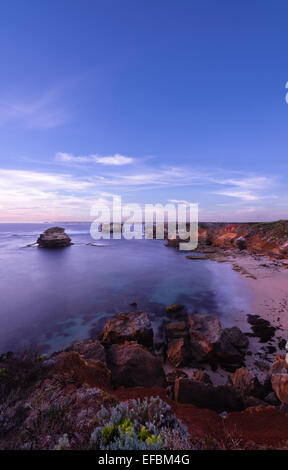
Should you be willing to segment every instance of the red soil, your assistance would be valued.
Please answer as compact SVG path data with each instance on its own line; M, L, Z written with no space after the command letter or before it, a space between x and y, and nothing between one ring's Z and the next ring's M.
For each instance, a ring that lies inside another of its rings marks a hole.
M180 404L169 399L165 390L159 387L148 388L137 387L133 388L120 388L112 393L120 400L158 396L167 402L180 420L186 425L191 436L199 437L205 435L218 439L223 435L224 427L227 432L233 433L242 439L244 443L248 442L252 442L259 445L274 446L278 445L288 440L288 416L281 413L276 407L270 406L261 406L248 408L244 411L230 413L228 417L224 421L215 411L204 409L199 409L192 405L186 404Z

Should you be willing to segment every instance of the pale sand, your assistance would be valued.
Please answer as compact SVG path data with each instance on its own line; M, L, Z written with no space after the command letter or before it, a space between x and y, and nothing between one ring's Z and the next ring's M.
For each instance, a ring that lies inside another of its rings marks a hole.
M249 337L249 349L253 354L245 359L246 367L257 375L260 380L263 380L269 371L274 359L275 354L285 354L285 350L279 348L279 342L281 339L288 340L288 269L285 267L286 261L274 260L261 256L255 256L244 253L243 254L227 253L225 257L219 255L219 261L232 263L232 267L247 284L249 289L252 294L251 309L251 314L258 315L262 318L269 321L271 325L277 328L273 339L267 343L260 343L257 338ZM270 345L275 347L276 351L272 353L268 353L266 347ZM247 325L247 331L251 331L251 327ZM214 261L218 261L216 256Z
M274 359L275 354L285 355L285 350L279 348L279 341L282 339L288 340L288 269L284 266L286 261L276 260L270 260L269 258L250 255L246 253L236 253L219 251L210 257L213 261L231 263L232 267L247 284L252 294L251 309L251 313L269 321L271 325L277 328L273 339L267 343L260 343L258 338L249 337L249 350L252 354L245 357L246 368L250 370L258 377L260 381L264 380L269 372ZM228 383L230 374L224 371L219 367L217 371L213 372L209 366L204 369L209 373L214 385ZM245 318L241 319L242 327L242 331L247 332L252 331L245 314ZM191 377L193 373L193 369L187 368L181 368ZM276 351L272 353L267 352L267 346L274 346Z

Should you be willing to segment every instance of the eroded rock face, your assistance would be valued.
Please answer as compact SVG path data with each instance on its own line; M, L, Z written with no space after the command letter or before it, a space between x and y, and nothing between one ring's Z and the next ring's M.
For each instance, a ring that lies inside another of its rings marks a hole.
M184 321L174 321L176 322L171 322L166 325L166 336L168 345L167 350L167 358L169 363L175 367L184 366L190 363L191 356L189 336L189 331L187 325Z
M193 378L195 381L207 384L211 384L212 386L212 382L210 377L209 374L202 370L195 370L193 373Z
M237 392L242 398L246 398L252 395L253 396L260 397L261 393L261 386L257 378L252 373L252 372L247 370L245 367L240 368L233 374L232 379L233 386Z
M288 404L288 365L284 358L277 355L271 369L272 375L271 379L272 387L275 393L279 400L283 403Z
M112 374L111 379L112 383L116 388L121 386L128 387L142 386L147 387L157 386L164 387L166 386L166 379L161 360L152 355L150 352L141 345L135 342L126 342L128 343L111 345L108 349L107 358L108 362L108 366Z
M193 315L188 315L188 319L190 327L190 333L191 355L196 361L200 362L208 360L212 352L213 348L213 344L218 340L222 330L221 324L217 316L206 314L191 314Z
M77 352L71 351L61 353L53 357L55 363L53 367L53 373L58 372L62 376L70 376L74 383L81 385L85 383L92 385L109 385L111 372L103 362L93 359L85 359Z
M105 344L109 345L114 344L121 344L127 341L135 341L147 347L153 347L153 331L150 320L146 312L131 312L129 313L122 313L114 316L108 320L103 331L100 335L100 341Z
M192 404L199 408L205 408L213 410L219 413L225 411L235 411L244 409L242 401L238 396L235 390L229 386L220 386L214 387L213 385L197 381L190 379L180 378L175 380L175 400L181 403L187 403Z
M185 365L189 364L191 357L190 349L189 344L184 338L180 338L173 340L169 343L167 351L167 358L170 364L175 367L185 366Z
M41 247L48 248L59 248L66 247L70 245L71 245L71 238L65 233L64 228L58 227L51 227L43 232L37 240L37 244Z

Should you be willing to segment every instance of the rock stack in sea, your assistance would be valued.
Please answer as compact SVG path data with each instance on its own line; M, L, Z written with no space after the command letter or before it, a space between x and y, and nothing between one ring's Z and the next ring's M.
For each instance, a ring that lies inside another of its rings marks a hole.
M48 248L59 248L66 247L72 244L71 242L71 238L66 234L64 228L58 227L51 227L43 232L37 240L37 244L41 247Z

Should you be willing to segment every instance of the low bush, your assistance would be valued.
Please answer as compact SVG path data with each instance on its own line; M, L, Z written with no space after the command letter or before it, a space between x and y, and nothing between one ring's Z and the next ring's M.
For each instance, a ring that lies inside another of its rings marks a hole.
M171 411L171 407L165 402L158 397L132 400L122 403L110 408L102 407L96 417L97 426L94 430L91 436L91 448L105 450L140 450L179 449L179 445L182 449L189 449L190 445L189 436L186 429Z

